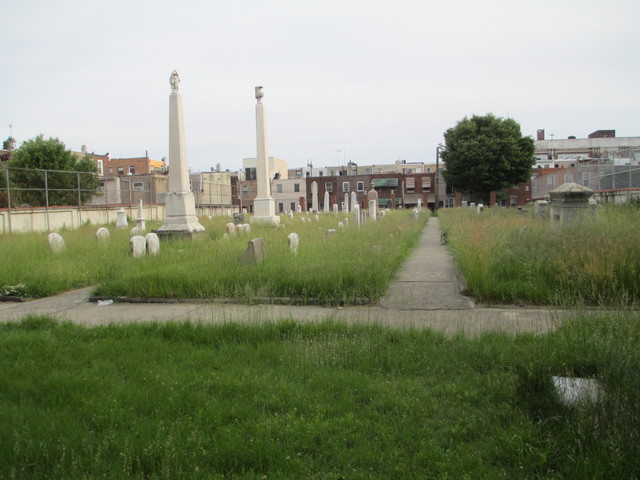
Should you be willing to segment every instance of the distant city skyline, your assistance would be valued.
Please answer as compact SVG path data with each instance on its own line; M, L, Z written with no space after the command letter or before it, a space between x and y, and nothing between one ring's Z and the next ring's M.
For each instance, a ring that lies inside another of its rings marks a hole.
M454 0L435 5L418 0L401 0L376 2L328 0L324 2L239 0L228 4L191 0L178 4L166 1L114 0L106 4L94 2L27 0L5 5L0 58L5 69L0 97L0 136L4 141L12 132L19 144L36 136L57 137L75 152L86 144L88 151L118 157L168 157L168 120L169 76L174 68L180 73L189 163L193 171L208 171L219 163L223 170L239 170L244 158L256 156L254 86L263 85L268 133L268 155L284 159L291 168L337 165L351 161L364 165L400 161L433 163L444 132L466 116L489 113L518 120L524 134L535 138L537 129L544 129L548 138L585 137L595 130L614 129L619 137L640 135L640 100L636 85L640 70L636 19L640 17L640 3L629 0L608 2L567 0L560 2L545 0L531 4L501 0Z

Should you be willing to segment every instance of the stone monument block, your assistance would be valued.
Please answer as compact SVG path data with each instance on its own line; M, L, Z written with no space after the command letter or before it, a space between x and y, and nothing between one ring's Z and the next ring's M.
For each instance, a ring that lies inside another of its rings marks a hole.
M550 222L550 226L552 230L556 230L565 225L569 225L575 222L583 215L592 211L589 200L593 195L593 189L571 182L564 184L549 192L551 199Z
M126 211L125 212L124 208L120 208L116 213L116 227L119 228L124 228L128 227Z

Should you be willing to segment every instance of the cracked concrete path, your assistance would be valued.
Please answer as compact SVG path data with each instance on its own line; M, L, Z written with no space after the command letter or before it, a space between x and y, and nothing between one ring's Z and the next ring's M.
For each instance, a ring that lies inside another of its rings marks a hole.
M431 217L417 245L378 305L362 307L343 307L268 305L245 305L206 303L119 303L103 306L88 301L92 288L88 287L54 296L21 303L0 303L0 321L18 320L28 315L47 315L57 319L88 326L142 322L196 321L206 323L255 323L285 320L293 320L303 323L330 320L354 324L380 325L392 328L409 329L433 328L449 335L462 334L473 336L489 331L499 331L514 334L529 332L539 334L556 328L570 312L557 309L507 307L503 308L475 307L471 299L461 294L455 268L446 247L440 244L440 229L437 217Z

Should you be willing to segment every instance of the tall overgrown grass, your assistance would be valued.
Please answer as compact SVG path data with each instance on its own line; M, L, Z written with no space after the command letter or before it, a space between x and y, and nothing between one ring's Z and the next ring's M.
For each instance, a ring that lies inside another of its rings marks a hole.
M95 237L96 227L88 226L76 231L63 231L66 247L65 253L56 256L49 251L45 234L13 234L0 237L0 285L26 284L32 297L46 296L76 287L96 285L95 295L108 297L175 298L200 299L231 298L246 302L262 301L270 299L300 303L310 302L335 305L373 302L382 295L394 274L415 244L428 218L426 211L417 221L407 211L396 211L356 229L350 214L350 225L329 236L324 233L328 229L335 229L344 216L320 215L318 222L313 215L305 224L298 215L292 221L283 216L283 229L253 225L250 235L227 239L223 238L228 216L201 220L207 231L202 237L192 241L179 240L162 242L160 255L136 259L129 255L128 229L111 229L111 239L108 245L99 245ZM266 255L263 264L245 265L239 261L249 239L263 236L266 246ZM301 238L297 257L288 252L287 235L295 231Z
M640 297L640 210L630 207L602 205L591 215L586 215L578 222L552 233L548 219L519 214L514 209L487 208L479 215L472 209L451 209L440 211L441 226L450 248L468 285L469 293L481 301L504 303L531 303L535 304L624 306L637 305Z
M496 479L635 479L640 473L639 363L640 323L636 315L581 316L546 336L489 334L471 339L461 335L449 338L432 331L396 331L378 327L357 327L329 322L303 325L291 321L259 325L145 324L88 328L37 318L0 325L0 478L23 479L125 478L244 479L368 479L451 478ZM571 408L561 405L552 389L550 375L577 374L598 377L606 392L605 402Z

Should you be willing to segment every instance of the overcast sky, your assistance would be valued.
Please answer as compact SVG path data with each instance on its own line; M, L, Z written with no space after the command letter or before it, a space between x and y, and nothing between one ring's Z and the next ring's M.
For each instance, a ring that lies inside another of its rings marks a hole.
M548 138L584 137L597 129L615 129L618 136L640 136L640 2L636 0L522 0L369 0L262 0L145 1L139 0L22 0L3 3L0 33L0 58L3 72L0 93L0 138L8 138L11 124L18 144L39 134L60 139L73 151L86 144L89 151L119 157L149 156L156 160L168 155L168 117L169 77L174 67L180 75L189 162L194 171L208 170L219 162L223 169L241 169L242 158L256 155L254 85L264 85L268 133L268 154L286 160L291 168L305 166L310 160L317 167L352 161L360 165L397 161L434 162L436 146L443 141L443 132L468 115L489 113L517 120L526 135L535 136L536 129L545 128Z

